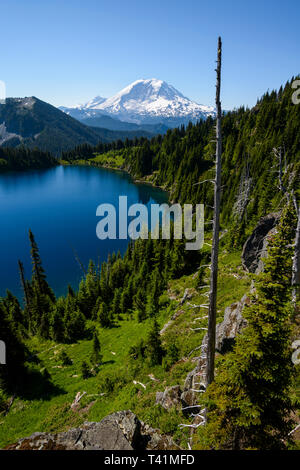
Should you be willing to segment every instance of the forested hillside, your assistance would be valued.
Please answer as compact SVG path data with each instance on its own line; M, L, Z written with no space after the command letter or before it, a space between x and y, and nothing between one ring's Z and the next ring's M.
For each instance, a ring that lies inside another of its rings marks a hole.
M10 148L0 147L0 172L9 171L21 171L29 169L39 169L52 167L57 165L58 163L57 159L52 156L49 152L44 152L36 148L32 149L29 149L25 147L15 148Z
M127 137L142 136L151 137L153 132L141 129L124 131L113 131L108 129L96 127L92 127L85 125L53 106L35 97L28 97L24 98L7 98L5 104L1 104L0 109L0 146L9 147L17 147L24 145L31 149L37 148L45 152L50 152L57 157L64 150L71 149L76 145L87 143L91 145L95 145L99 142L110 142L119 139L124 139Z
M223 150L222 157L222 197L221 220L225 228L233 227L241 244L249 227L253 227L259 218L280 207L282 194L278 189L279 184L278 175L280 165L279 156L281 152L282 180L284 186L299 192L300 154L300 107L293 104L291 97L294 90L290 87L293 79L278 91L268 92L259 100L253 109L242 108L225 114L222 121ZM157 136L150 140L144 139L114 143L110 145L86 149L79 148L62 156L63 160L85 159L89 160L91 153L101 154L115 149L118 158L122 157L122 167L128 170L134 178L145 178L149 181L170 191L170 199L178 202L203 203L207 206L207 217L211 215L210 207L213 201L213 187L211 183L196 185L200 180L212 179L214 173L215 133L215 122L211 117L194 125L168 130L165 136ZM89 161L97 164L97 159Z
M290 362L290 342L299 332L299 304L291 302L292 259L297 219L293 201L299 201L300 153L300 108L291 102L291 81L284 88L264 95L253 109L238 109L223 116L221 243L217 313L219 322L223 320L225 308L247 295L249 300L244 313L248 324L229 351L219 353L215 383L206 392L197 396L198 406L209 408L211 419L207 426L194 425L195 434L189 432L193 415L183 407L164 408L155 402L155 392L163 392L166 386L182 385L201 357L199 350L207 328L206 304L209 270L211 235L209 225L213 195L212 183L215 147L215 121L211 118L193 125L167 131L166 135L90 146L82 145L60 155L64 164L103 165L127 170L133 177L169 189L171 201L205 203L207 221L204 247L199 253L185 251L185 240L140 240L130 243L124 257L114 253L100 266L91 261L76 291L70 287L65 297L56 298L48 283L34 234L29 230L33 274L25 273L20 259L19 272L24 295L23 305L10 291L0 302L0 338L6 341L11 362L0 368L1 389L0 402L3 418L1 440L3 446L34 431L60 431L86 420L99 420L109 412L130 408L150 424L169 434L185 449L190 441L197 448L251 448L260 449L287 448L295 445L289 437L297 411L296 395L299 390L299 371ZM256 275L247 273L241 266L241 246L261 217L274 211L278 213L279 224L269 240L265 271ZM83 390L87 392L78 413L69 407L76 394ZM12 151L2 150L2 158L8 162L14 158ZM25 375L27 379L23 390L19 379ZM20 372L16 378L14 367L17 362ZM11 396L16 400L11 409Z

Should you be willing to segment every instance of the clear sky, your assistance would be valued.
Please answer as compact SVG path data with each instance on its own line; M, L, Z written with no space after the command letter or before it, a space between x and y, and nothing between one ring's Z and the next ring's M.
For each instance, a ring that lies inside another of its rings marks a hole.
M223 76L222 103L226 110L243 104L252 106L267 89L277 88L300 71L300 0L292 0L136 0L7 0L0 3L0 34L1 42L0 65L0 79L6 82L7 96L36 96L55 105L71 105L87 101L97 95L109 97L133 81L142 78L158 78L168 82L188 97L202 104L214 104L215 84L215 65L217 38L221 34L223 42Z

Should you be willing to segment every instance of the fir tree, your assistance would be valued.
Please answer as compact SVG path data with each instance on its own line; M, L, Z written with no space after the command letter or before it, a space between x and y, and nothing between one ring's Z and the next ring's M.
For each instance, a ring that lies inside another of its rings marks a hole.
M208 416L208 424L201 435L205 437L207 445L217 448L282 449L289 440L292 423L290 416L293 410L291 395L291 387L295 368L291 360L290 337L290 311L289 304L290 296L291 266L292 260L291 253L295 230L295 219L293 209L291 205L285 210L276 233L269 242L268 256L264 261L264 272L256 277L256 292L250 305L244 309L243 315L247 321L247 325L242 334L237 337L235 349L222 359L218 366L219 371L214 382L207 390Z
M101 302L100 305L98 313L98 320L100 324L103 328L108 328L112 326L112 323L110 314L109 310L107 306L104 302Z
M83 361L81 364L81 374L83 379L88 379L91 375L89 367L86 361Z
M96 331L94 331L93 340L93 347L91 359L93 365L98 365L101 363L102 359L101 348L98 336Z
M164 350L162 346L159 330L158 324L155 318L152 325L152 327L147 338L146 345L146 353L148 358L151 365L157 365L162 363L162 359L164 355Z

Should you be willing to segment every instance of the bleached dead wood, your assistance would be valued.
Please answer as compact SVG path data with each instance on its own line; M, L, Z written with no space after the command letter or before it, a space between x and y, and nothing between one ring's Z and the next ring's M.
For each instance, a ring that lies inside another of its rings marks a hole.
M80 393L82 392L77 392L77 393L73 402L71 405L71 409L74 409L78 404L84 395L86 395L87 392L85 390L84 392Z
M190 303L191 302L186 303L192 308L206 308L210 307L206 304L202 304L198 305Z
M138 381L133 380L133 383L136 385L140 384L138 385L140 385L145 389L146 389L146 385Z
M204 180L200 182L195 183L192 185L199 185L204 183L207 182L215 183L215 180L211 179L207 179L205 180Z
M300 423L291 431L290 431L288 435L291 435L295 432L300 428Z
M222 146L221 123L221 115L222 115L220 98L221 78L222 44L221 36L218 39L218 48L217 67L216 72L217 76L216 85L216 108L217 112L216 123L216 172L214 190L214 204L212 250L211 261L210 292L208 331L207 362L206 371L206 379L208 385L214 380L215 346L216 326L216 308L217 290L218 268L219 239L220 225L220 211L221 189L221 160Z
M293 258L292 271L292 301L293 305L296 305L297 297L299 295L300 279L300 204L299 207L297 211L297 218L298 216L297 224L295 241ZM294 200L294 204L295 204L297 209L297 204Z

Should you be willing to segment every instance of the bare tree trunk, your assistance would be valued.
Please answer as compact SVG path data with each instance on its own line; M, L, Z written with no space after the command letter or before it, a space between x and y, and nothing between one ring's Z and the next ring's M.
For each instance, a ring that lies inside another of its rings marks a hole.
M296 304L297 298L299 294L300 278L300 205L297 212L298 218L296 232L295 244L293 260L292 271L292 302L295 306ZM297 209L297 205L295 199L294 200L295 205L296 211Z
M214 192L214 205L213 228L212 253L211 258L211 270L210 285L209 308L208 331L207 359L206 372L206 382L208 386L214 379L215 346L216 326L216 308L217 288L218 266L219 238L220 201L221 193L221 156L222 148L221 125L221 104L220 99L221 77L221 68L222 46L221 38L219 36L218 43L218 52L217 67L216 71L217 75L216 88L216 108L217 112L216 123L216 172Z
M278 161L278 174L279 186L279 190L285 194L287 191L283 183L283 179L282 160L282 149L280 146L277 150L277 148L273 148L273 152ZM286 154L284 154L285 161L285 165L284 172L285 174L286 168Z

